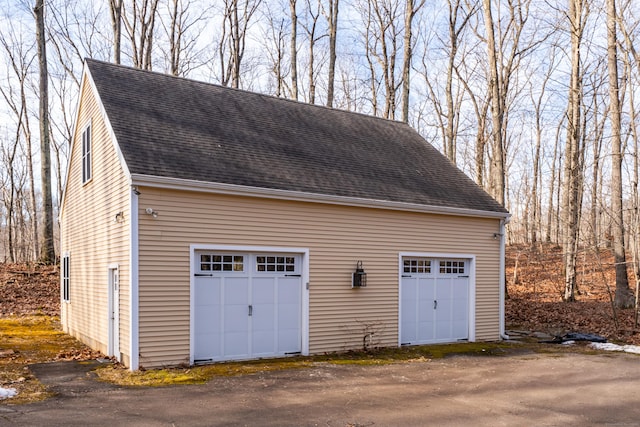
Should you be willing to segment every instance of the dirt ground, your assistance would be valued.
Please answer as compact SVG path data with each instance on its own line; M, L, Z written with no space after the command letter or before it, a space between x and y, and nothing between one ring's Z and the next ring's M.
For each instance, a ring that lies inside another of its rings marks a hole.
M640 408L637 404L638 385L640 381L639 356L626 354L528 353L506 356L458 356L435 360L424 360L380 366L340 365L320 363L306 369L275 371L243 376L217 378L203 385L176 386L156 388L125 388L94 382L78 362L59 362L73 365L77 368L38 373L42 381L48 382L58 395L52 399L28 405L0 405L0 426L88 426L97 425L158 426L370 426L458 426L462 425L489 426L535 425L542 426L639 425Z

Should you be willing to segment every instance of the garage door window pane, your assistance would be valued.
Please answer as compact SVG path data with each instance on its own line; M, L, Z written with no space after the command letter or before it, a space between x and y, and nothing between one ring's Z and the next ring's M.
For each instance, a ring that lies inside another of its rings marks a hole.
M211 256L209 255L201 255L201 262L200 269L203 271L210 271L211 269Z
M256 271L261 272L295 272L295 257L277 256L257 256L256 259Z
M418 273L427 274L431 273L431 260L425 259L416 258L414 259L404 259L403 264L403 273Z
M439 262L439 272L442 274L465 274L465 262L463 261L444 260Z
M244 271L244 256L240 255L203 254L200 255L200 271L212 271L216 272L225 271L231 271L240 272Z

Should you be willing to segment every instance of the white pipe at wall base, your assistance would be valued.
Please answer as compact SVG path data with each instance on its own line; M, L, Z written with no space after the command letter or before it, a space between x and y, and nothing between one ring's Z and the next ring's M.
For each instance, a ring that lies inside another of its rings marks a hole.
M501 339L509 340L509 336L505 332L505 287L506 283L505 279L506 275L505 266L505 252L506 236L505 227L508 222L509 218L500 220L500 229L499 233L500 239L499 258L499 334Z

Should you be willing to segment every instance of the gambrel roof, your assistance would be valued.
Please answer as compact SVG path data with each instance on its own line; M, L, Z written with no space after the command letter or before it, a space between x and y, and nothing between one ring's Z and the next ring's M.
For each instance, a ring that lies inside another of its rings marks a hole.
M485 212L507 217L506 210L407 124L346 111L308 104L93 60L86 60L87 69L107 116L122 155L131 175L157 177L344 198L399 203Z

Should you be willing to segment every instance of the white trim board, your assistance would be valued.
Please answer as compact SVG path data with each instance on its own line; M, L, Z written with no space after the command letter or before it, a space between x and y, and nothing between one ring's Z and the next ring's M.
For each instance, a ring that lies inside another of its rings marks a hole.
M503 212L485 211L471 209L400 202L331 195L288 190L265 188L210 182L137 174L131 174L131 185L168 189L240 196L320 203L349 206L427 213L436 214L497 219L509 218L510 214Z

